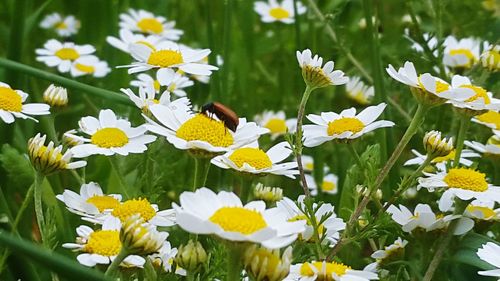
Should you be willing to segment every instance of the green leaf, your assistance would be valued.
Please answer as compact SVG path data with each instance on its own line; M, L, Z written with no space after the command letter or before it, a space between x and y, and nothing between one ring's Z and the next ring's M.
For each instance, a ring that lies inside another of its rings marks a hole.
M7 178L11 181L9 182L17 187L28 187L34 181L33 172L31 165L28 159L9 144L4 144L2 147L0 157L0 162L3 168L7 173Z
M460 247L459 249L452 258L453 260L457 262L474 266L479 268L483 270L487 270L494 269L494 267L480 259L477 255L477 250L482 247L485 243L492 242L498 244L497 242L486 236L477 233L471 232L464 237L460 242Z

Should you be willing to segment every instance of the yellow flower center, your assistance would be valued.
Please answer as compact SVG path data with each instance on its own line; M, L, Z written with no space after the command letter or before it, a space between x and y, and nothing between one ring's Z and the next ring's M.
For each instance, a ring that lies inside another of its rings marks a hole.
M494 217L497 215L495 211L492 209L487 207L481 206L477 206L469 205L466 210L470 213L475 213L479 212L482 213L484 219L489 219Z
M270 9L269 14L274 18L279 20L282 19L288 18L290 17L290 13L286 10L285 9L280 7L278 7Z
M369 103L369 101L365 95L362 91L360 91L356 93L350 93L350 95L349 95L353 100L362 105L365 105Z
M336 188L336 186L334 182L324 181L323 180L322 186L322 190L325 191L330 192L335 190Z
M22 108L22 99L21 97L16 91L6 87L0 87L0 110L2 110L14 112L21 112Z
M264 126L264 127L269 129L271 132L272 133L276 134L281 133L286 133L287 129L286 123L285 120L277 118L272 118L274 119L270 119Z
M182 54L178 51L170 50L161 50L157 51L152 51L148 59L147 63L151 65L158 66L164 68L183 63L183 58Z
M468 62L465 64L460 66L466 67L470 67L472 63L476 60L476 58L472 52L468 49L452 49L454 50L450 50L449 54L452 56L462 55L467 57L468 58Z
M62 60L75 60L79 58L80 56L78 52L75 49L71 48L62 48L54 53L54 54Z
M259 170L272 167L272 163L269 157L265 152L260 149L256 148L239 148L232 153L229 158L234 164L240 168L242 167L245 162L247 164Z
M484 123L494 124L495 125L497 130L500 130L500 113L493 111L488 111L488 112L475 117L478 120Z
M75 68L82 72L87 73L94 73L95 71L95 67L91 65L88 65L77 63L75 64Z
M156 92L160 91L160 88L161 86L158 80L154 80L153 83L153 84L155 91L158 91Z
M61 30L63 29L67 29L68 27L66 23L62 21L60 22L55 25L55 29Z
M154 51L157 49L150 43L149 42L140 40L141 41L137 41L134 43L139 44L141 44L146 46L153 50Z
M450 86L450 85L437 79L435 79L436 83L436 93L438 94L443 92L449 90ZM421 76L419 76L418 79L419 84L420 88L426 90L422 82L421 81Z
M304 168L308 170L312 170L314 169L314 165L313 162L308 162L310 163L306 163L304 166Z
M119 237L119 231L113 230L99 230L91 233L87 242L83 249L86 253L96 254L108 257L112 256L116 256L120 251L122 246Z
M488 188L488 184L485 179L485 174L476 171L471 169L465 168L451 168L448 172L444 178L444 182L451 188L457 188L479 192L485 192Z
M149 33L160 34L163 30L163 25L161 22L154 18L144 18L137 22L137 27L144 33Z
M87 199L86 202L93 205L101 212L108 209L113 209L119 206L120 202L115 198L111 196L102 196L96 195Z
M124 202L115 208L112 213L113 216L119 218L123 223L131 216L135 214L139 214L146 222L152 219L156 214L155 208L153 208L148 200L143 198L137 199L131 199Z
M315 275L315 272L313 270L313 266L317 272L317 276L316 281L332 281L334 280L332 276L334 273L338 276L343 276L346 272L352 268L341 263L331 262L315 262L311 263L307 262L302 265L300 269L300 273L302 276L306 276L310 277Z
M220 226L224 231L231 232L236 232L247 235L254 233L263 229L267 227L266 222L260 212L253 210L246 209L242 207L222 207L215 212L209 219L212 222Z
M207 142L214 146L219 147L227 147L233 144L234 142L233 136L225 126L223 122L211 118L203 114L197 114L192 118L185 122L176 132L176 136L187 141L195 141L195 140Z
M349 131L353 133L357 133L361 131L365 126L359 119L355 118L347 117L343 117L345 118L338 119L328 123L328 127L327 132L329 136L335 135L339 135L345 132Z
M103 128L94 133L91 138L91 142L99 147L109 148L114 147L122 147L128 143L129 141L128 137L125 132L120 129L116 128Z
M465 88L472 89L475 93L475 95L465 101L467 102L471 102L476 100L479 98L483 98L485 104L489 104L492 102L487 94L487 91L481 87L470 85L462 85L461 88Z
M452 150L448 155L434 158L431 162L434 163L438 163L445 162L450 160L454 160L455 156L455 150Z

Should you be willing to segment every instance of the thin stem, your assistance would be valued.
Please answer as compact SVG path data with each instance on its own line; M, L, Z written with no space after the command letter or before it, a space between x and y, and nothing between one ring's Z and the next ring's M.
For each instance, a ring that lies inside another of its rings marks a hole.
M304 193L306 197L310 197L310 193L305 177L305 175L301 157L302 153L303 143L302 139L303 135L302 127L306 104L310 95L313 90L308 84L304 91L299 107L298 112L295 143L295 148L294 150L297 161L299 171Z
M242 181L241 186L241 195L240 197L243 202L248 202L249 200L249 196L252 192L253 181L254 177L253 176L249 176L245 175L241 177Z
M83 178L79 175L77 171L74 170L76 169L70 169L71 174L73 175L80 185L84 184L85 182Z
M228 247L227 263L227 273L226 280L228 281L232 281L241 280L242 264L242 254L243 250L242 246L235 243L229 243L227 247Z
M313 237L315 245L316 254L316 258L319 260L324 260L325 255L324 254L321 245L321 236L318 230L319 228L315 213L313 201L311 198L307 198L304 202L305 203L306 211L308 214L308 218L310 223L313 228Z
M198 188L205 186L210 166L210 159L206 158L194 157L195 161L195 167L193 183L193 191L194 191Z
M34 200L35 212L37 220L38 227L42 240L42 244L45 243L44 230L45 222L43 210L42 195L42 184L45 177L42 173L38 172L37 171L35 177L34 196Z
M133 105L131 101L124 95L119 94L115 92L103 89L78 82L74 80L70 79L34 68L27 65L3 58L0 58L0 67L23 73L34 77L53 82L65 87L85 92L91 95L128 105Z
M351 154L355 159L358 166L358 168L362 169L364 166L364 165L359 155L354 147L355 146L351 143L347 145L347 146Z
M461 114L460 123L461 121L460 126L457 138L455 154L455 158L453 163L453 167L458 167L460 163L460 157L463 149L465 138L468 128L470 124L470 117L464 114Z
M105 273L106 276L110 277L114 276L114 275L117 270L119 266L125 258L129 255L128 252L125 247L122 247L121 251L119 253L108 268Z

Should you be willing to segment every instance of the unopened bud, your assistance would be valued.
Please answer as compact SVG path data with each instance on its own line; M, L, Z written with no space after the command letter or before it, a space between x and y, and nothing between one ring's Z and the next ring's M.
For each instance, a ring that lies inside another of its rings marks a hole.
M255 187L254 191L254 195L255 199L262 200L269 203L273 203L279 201L283 198L283 191L281 188L264 186L262 183L258 183Z
M43 94L43 101L53 107L62 107L67 105L68 103L68 99L67 92L66 88L54 86L52 83L45 91Z
M500 69L500 45L496 45L482 53L480 59L483 66L485 68L493 72L495 71L499 71Z
M247 249L244 255L244 265L247 273L251 276L253 280L260 281L279 281L284 279L288 275L292 258L292 248L288 247L283 253L280 258L280 249L272 250L257 246L256 244Z
M177 254L175 258L175 263L189 272L193 272L199 269L207 260L207 256L206 252L200 242L198 241L189 240L188 244L180 246Z
M441 132L435 131L431 131L426 133L423 139L423 144L426 151L428 155L429 155L433 158L446 156L452 152L454 148L453 147L453 138L446 139L441 137Z
M144 220L139 214L134 214L127 219L122 225L120 232L120 239L123 245L130 254L147 255L158 252L163 245L168 236L168 232L158 232L155 226L147 223Z

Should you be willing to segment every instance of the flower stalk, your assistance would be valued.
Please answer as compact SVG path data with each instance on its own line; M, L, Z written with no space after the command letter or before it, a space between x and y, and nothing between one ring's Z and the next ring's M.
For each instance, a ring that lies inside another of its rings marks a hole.
M208 174L210 166L210 159L208 158L194 157L195 162L193 187L193 191L194 191L198 188L205 186L206 181Z
M303 169L302 159L303 139L302 141L303 136L303 132L302 127L303 123L303 119L305 112L305 108L311 92L315 89L308 85L307 85L305 89L298 109L297 126L295 141L295 146L294 151L297 162L304 193L307 197L311 197L305 177L304 168Z
M41 236L42 242L42 244L46 242L46 240L44 236L45 230L44 232L45 222L43 209L42 194L42 184L45 177L43 173L37 171L35 174L34 197L34 205L38 228Z
M110 277L114 276L119 266L123 261L129 254L127 249L125 248L127 247L122 247L119 253L115 258L108 268L105 273L106 276Z
M460 162L460 157L463 149L465 138L468 128L470 124L470 117L464 114L460 114L460 126L457 138L454 163L453 162L453 167L458 167Z
M243 266L242 262L242 258L244 247L245 246L239 245L236 243L228 243L227 247L228 251L227 260L227 272L226 281L231 281L240 280L241 278L242 266Z

